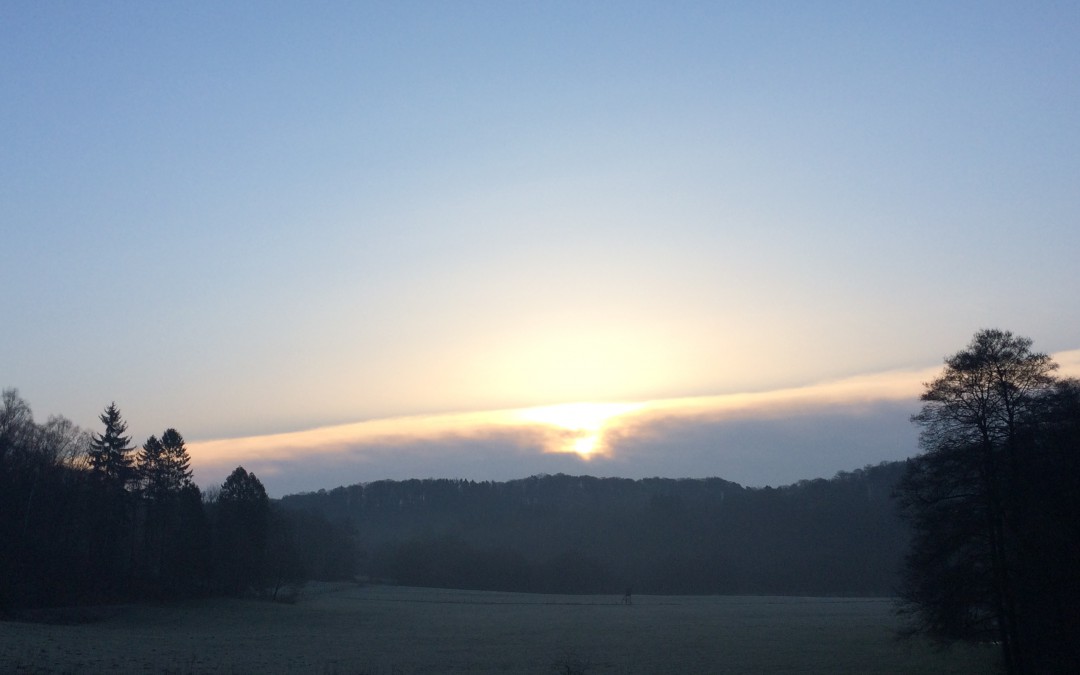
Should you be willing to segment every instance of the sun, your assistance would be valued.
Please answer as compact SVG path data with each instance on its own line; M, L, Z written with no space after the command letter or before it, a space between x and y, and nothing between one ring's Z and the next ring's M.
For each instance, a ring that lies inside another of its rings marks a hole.
M537 423L553 427L565 433L560 434L560 443L548 451L574 453L585 459L589 459L604 450L603 444L605 432L613 419L639 410L644 404L630 403L599 403L583 402L530 408L517 411L517 415L520 420L531 423Z
M599 432L574 431L567 433L571 434L570 440L563 442L563 451L574 452L584 459L589 459L601 449L602 434Z

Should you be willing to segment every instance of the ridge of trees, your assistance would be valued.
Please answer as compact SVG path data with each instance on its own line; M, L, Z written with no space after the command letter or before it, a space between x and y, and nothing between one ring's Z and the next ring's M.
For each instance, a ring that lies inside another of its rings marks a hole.
M562 593L622 593L627 586L644 593L697 594L893 595L908 537L908 527L898 518L891 494L907 465L893 462L778 488L749 488L721 479L628 479L546 474L502 483L438 479L373 482L281 498L283 509L303 509L350 522L358 533L362 555L359 569L364 576L409 585Z

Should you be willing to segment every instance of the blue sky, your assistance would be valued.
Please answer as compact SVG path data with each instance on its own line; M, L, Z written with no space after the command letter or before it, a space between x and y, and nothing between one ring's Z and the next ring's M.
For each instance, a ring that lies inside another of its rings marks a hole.
M92 429L100 409L115 399L139 441L172 425L193 442L281 433L369 420L593 401L646 401L784 390L868 374L933 367L983 327L1011 328L1050 353L1079 348L1080 7L1074 3L239 3L7 2L0 6L0 274L3 280L0 385L18 387L40 418L59 412ZM578 467L591 472L662 469L673 448L658 441L636 455ZM718 446L700 441L677 467L685 475L739 469L702 460ZM731 454L766 445L781 457L790 443L748 441L716 431ZM464 450L430 470L485 476ZM859 453L856 433L850 460L887 460L880 449ZM389 457L375 472L404 471ZM438 457L441 440L430 440L424 455Z

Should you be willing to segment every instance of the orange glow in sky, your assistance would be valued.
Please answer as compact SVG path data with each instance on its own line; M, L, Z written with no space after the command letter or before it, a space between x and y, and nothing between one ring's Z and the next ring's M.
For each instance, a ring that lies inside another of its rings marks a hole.
M508 446L548 453L575 453L584 460L613 456L612 437L637 433L651 420L676 417L730 418L787 415L835 404L852 404L887 399L917 398L922 383L933 377L939 368L920 371L889 372L810 386L766 392L634 402L581 402L518 409L381 419L294 432L189 443L194 464L221 468L246 461L285 460L304 456L373 451L421 442L435 446L448 439L473 439L497 436L504 438Z
M278 463L322 456L349 455L387 456L401 448L422 446L437 454L442 444L449 441L470 442L495 439L510 452L575 454L583 460L609 459L617 455L619 439L649 436L656 421L682 418L704 420L790 418L839 407L852 410L881 401L910 401L915 406L924 384L940 374L941 366L930 368L869 374L802 387L739 394L678 398L636 402L583 402L514 409L380 419L286 433L192 442L187 445L198 473L223 476L237 464L274 466ZM1061 376L1080 376L1080 350L1053 354Z
M647 403L593 403L583 402L532 408L516 411L516 417L526 423L537 423L549 426L565 432L561 443L544 449L550 452L575 452L584 459L589 459L597 454L604 455L610 450L605 443L605 431L616 418L640 411L646 407Z

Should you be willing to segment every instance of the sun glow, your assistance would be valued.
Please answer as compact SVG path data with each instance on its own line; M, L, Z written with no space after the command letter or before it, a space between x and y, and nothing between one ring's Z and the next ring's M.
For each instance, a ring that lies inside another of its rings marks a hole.
M553 451L575 453L584 459L600 454L605 454L604 438L606 430L613 419L641 410L647 404L641 403L573 403L532 408L517 411L517 416L521 421L546 425L559 430L562 441Z
M751 393L650 400L633 403L575 403L549 406L379 419L285 433L189 442L188 449L199 474L222 479L238 464L267 475L323 457L348 456L359 465L381 466L404 454L413 457L436 456L464 440L472 439L506 448L508 452L532 452L572 454L583 460L614 457L623 439L645 439L662 432L665 421L787 418L838 406L862 406L876 401L917 400L922 384L938 375L941 365L924 369L876 373L796 388ZM1057 355L1064 375L1080 375L1080 350Z

